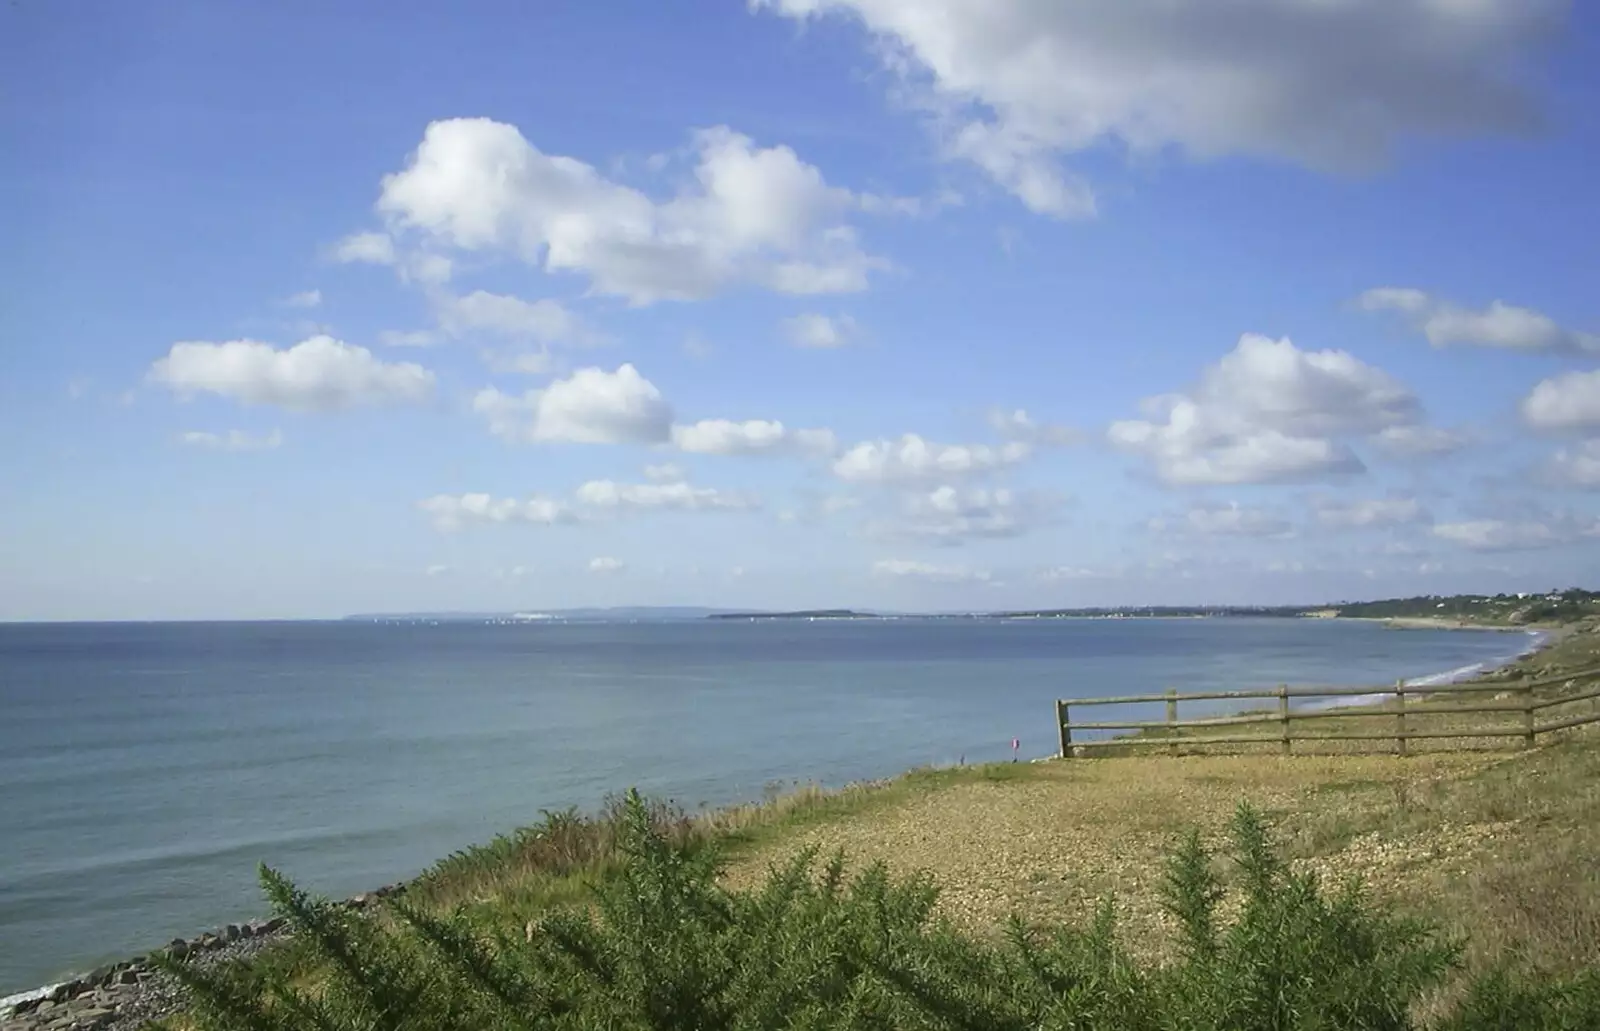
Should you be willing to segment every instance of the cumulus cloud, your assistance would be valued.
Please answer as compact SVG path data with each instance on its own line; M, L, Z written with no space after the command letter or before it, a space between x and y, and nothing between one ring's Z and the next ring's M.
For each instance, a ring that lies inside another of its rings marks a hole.
M1345 528L1371 528L1404 525L1427 521L1430 517L1423 505L1415 498L1376 498L1340 500L1323 498L1315 503L1316 518L1323 526Z
M378 337L379 342L390 347L428 347L438 342L440 338L438 333L430 330L419 330L405 331L387 330L379 332Z
M491 432L506 439L535 442L614 443L661 443L671 438L672 408L658 389L630 364L624 364L612 373L599 368L584 368L541 389L530 390L519 397L505 394L494 388L484 388L474 397L472 408L488 422Z
M619 572L625 568L625 564L622 560L609 556L602 556L591 559L587 567L589 572L597 574L607 574Z
M832 466L833 475L846 481L891 483L933 480L986 473L1017 465L1030 457L1031 449L1026 442L1012 441L998 447L978 444L941 444L928 441L915 434L906 434L896 440L888 439L858 443L839 456Z
M435 383L434 374L414 363L385 363L365 349L320 334L282 351L266 343L244 340L223 343L187 342L174 344L167 355L153 363L147 378L183 396L209 392L249 404L271 405L297 411L328 411L367 405L414 403L429 398Z
M559 302L548 298L530 302L517 297L478 290L464 296L439 298L437 309L440 325L446 332L457 336L475 332L483 332L510 339L531 340L546 344L580 340L588 336L588 331L579 317Z
M386 265L396 264L397 256L393 240L388 234L376 232L359 232L346 237L337 243L332 250L333 259L342 263L360 263Z
M1068 426L1036 422L1025 409L1013 409L994 409L988 413L988 422L995 432L1007 439L1043 446L1061 446L1079 442L1083 437L1078 431Z
M1035 571L1034 578L1046 582L1062 582L1106 578L1114 575L1108 571L1076 566L1052 566L1042 568Z
M971 568L964 566L936 565L912 560L885 559L874 562L871 568L874 576L887 578L916 580L929 583L958 584L985 583L992 582L992 575L989 570Z
M695 487L682 480L639 484L618 483L610 480L595 480L583 483L575 493L576 502L592 510L658 509L688 511L717 510L747 510L759 507L760 501L752 496L710 488Z
M1305 481L1340 473L1361 472L1365 467L1341 437L1415 423L1421 406L1413 393L1384 372L1338 350L1302 351L1289 340L1246 334L1232 351L1203 372L1199 382L1190 392L1152 397L1143 402L1145 419L1113 422L1107 433L1112 445L1147 458L1159 479L1170 485L1235 484Z
M1600 439L1590 439L1571 447L1558 450L1550 459L1544 468L1545 478L1554 485L1587 489L1600 489Z
M313 308L319 306L322 302L322 296L319 289L310 289L292 295L285 299L284 304L290 307L303 308Z
M685 479L684 471L678 465L671 463L645 465L643 471L645 478L652 482L673 482Z
M1447 456L1465 448L1472 443L1472 438L1464 432L1419 424L1390 426L1371 436L1370 441L1385 456L1398 461L1417 461Z
M454 531L470 523L503 523L522 522L540 525L570 524L578 521L578 516L566 502L535 496L527 499L495 498L486 493L470 493L457 496L439 494L418 503L418 508L428 515L439 530Z
M722 126L697 132L691 144L696 159L689 186L663 201L608 178L580 159L543 153L511 125L484 118L461 118L432 122L405 169L384 177L377 206L397 232L418 232L430 243L471 252L511 255L551 273L575 273L589 278L591 292L623 297L634 304L706 298L735 283L753 283L793 295L865 290L870 274L888 263L863 251L846 214L863 206L851 191L828 185L819 171L786 146L759 147L749 138Z
M673 475L637 485L609 480L590 480L577 487L570 501L536 495L526 499L496 498L486 493L434 496L417 504L440 531L452 532L470 524L526 523L547 526L590 522L623 514L651 511L709 512L714 511L749 511L761 508L761 499L751 494L690 485L673 469Z
M1039 493L1005 488L963 487L944 485L925 492L919 491L906 495L897 518L868 524L870 536L911 539L944 545L958 545L970 540L1011 538L1023 535L1049 520L1059 506L1055 498Z
M179 435L179 441L187 446L211 450L236 452L269 450L278 448L284 440L280 430L274 429L268 433L257 435L235 429L222 433L207 431L188 431Z
M1600 335L1574 331L1562 327L1550 317L1537 311L1495 300L1483 309L1466 308L1434 297L1416 288L1381 287L1365 291L1357 299L1358 306L1367 311L1390 311L1399 313L1434 346L1467 345L1530 352L1576 352L1600 351Z
M1521 412L1526 422L1536 428L1546 430L1580 430L1600 426L1600 369L1583 372L1569 372L1541 381L1521 403Z
M1262 538L1292 536L1294 527L1288 520L1267 510L1243 505L1235 501L1220 505L1202 505L1193 507L1178 517L1159 517L1149 520L1147 525L1153 532L1203 535L1208 536L1233 536Z
M1542 521L1515 521L1486 519L1436 524L1432 529L1433 535L1474 551L1508 551L1541 549L1568 543L1574 538L1572 534Z
M1238 155L1262 156L1329 170L1360 169L1382 164L1403 137L1529 131L1539 120L1516 69L1565 23L1567 0L1341 0L1335 3L1240 0L1224 5L1147 0L1056 0L753 0L752 5L799 19L836 14L852 16L878 40L878 51L922 107L933 111L950 155L971 160L1035 211L1062 218L1094 212L1093 192L1059 160L1109 141L1145 153L1175 148L1199 158Z
M691 424L672 427L671 438L674 445L684 452L729 455L745 455L788 451L824 456L832 454L838 447L833 431L826 429L790 429L780 421L766 420L733 421L722 419L707 419Z
M813 349L829 349L842 347L858 339L860 330L856 322L850 315L829 316L815 313L807 313L785 319L783 323L784 334L791 344L797 347Z

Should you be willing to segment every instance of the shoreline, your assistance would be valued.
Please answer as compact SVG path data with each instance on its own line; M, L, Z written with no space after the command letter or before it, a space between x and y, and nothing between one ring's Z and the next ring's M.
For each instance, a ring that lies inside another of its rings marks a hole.
M176 938L148 953L103 966L43 986L0 996L0 1031L44 1029L76 1013L82 1015L74 1026L130 1031L179 1008L180 991L170 977L156 969L149 958L159 952L209 963L247 957L287 936L282 919L249 920L208 931L188 939ZM1445 617L1348 617L1352 621L1382 623L1401 629L1421 629L1520 632L1534 639L1526 648L1494 665L1479 663L1411 678L1405 682L1426 692L1428 685L1458 683L1504 675L1519 664L1548 650L1581 628L1574 626L1513 626L1474 624ZM356 909L404 892L411 879L335 901L336 905ZM839 791L890 783L894 777L833 789ZM1362 696L1344 704L1366 705L1382 699L1383 695ZM744 808L752 803L734 803L727 810ZM1048 763L1055 756L1029 760Z

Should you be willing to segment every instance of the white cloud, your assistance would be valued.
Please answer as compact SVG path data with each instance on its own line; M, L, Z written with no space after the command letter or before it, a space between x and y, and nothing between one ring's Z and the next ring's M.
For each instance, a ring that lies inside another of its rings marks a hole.
M500 351L491 349L481 352L481 356L486 366L493 372L540 376L551 374L556 367L555 356L547 349L532 351Z
M933 583L963 584L992 582L992 574L987 570L959 566L937 565L908 560L886 559L873 562L872 572L875 576L900 579L911 579Z
M433 564L425 568L425 575L429 577L436 577L447 574L453 571L454 567L448 564Z
M1436 348L1457 344L1531 352L1579 352L1600 350L1600 335L1565 329L1544 313L1494 300L1485 309L1469 309L1438 299L1414 288L1383 287L1367 290L1357 298L1357 305L1367 311L1397 311Z
M652 482L675 482L685 479L684 471L678 465L671 463L646 465L643 470L645 478Z
M510 254L551 273L570 272L589 277L592 292L624 297L634 304L707 297L736 282L757 283L782 292L804 294L858 291L867 288L869 273L888 264L863 252L844 215L860 206L852 192L827 185L820 172L783 145L760 149L752 140L723 126L695 133L693 183L665 202L604 177L592 166L573 158L545 154L528 142L514 126L479 117L434 121L404 170L384 177L378 207L398 231L415 230L434 242L468 251Z
M1029 457L1031 450L1026 442L1012 441L998 447L986 445L949 445L930 442L914 434L905 434L900 438L861 442L844 452L833 464L833 474L841 479L856 482L911 482L985 473L1017 465Z
M445 332L458 336L478 330L511 339L534 340L545 344L581 340L589 335L581 319L558 301L546 298L530 302L517 297L478 290L464 296L440 298L438 305L438 319Z
M1196 506L1177 518L1161 517L1150 520L1147 524L1151 530L1160 533L1183 533L1211 536L1274 537L1292 536L1293 525L1285 518L1263 509L1244 506L1235 501L1222 505Z
M682 345L683 352L689 357L699 361L703 361L709 358L715 353L715 349L711 342L698 332L690 332L685 338Z
M487 420L492 432L507 439L537 442L616 443L659 443L671 437L672 408L656 387L641 375L632 364L622 364L614 373L598 368L584 368L539 390L531 390L519 397L507 395L492 387L481 390L473 399L473 409Z
M831 316L814 313L807 313L784 319L783 330L790 343L797 347L813 349L829 349L842 347L858 339L860 331L855 319L848 315Z
M427 330L399 331L387 330L379 332L378 337L379 342L390 347L426 347L431 346L439 341L439 335L433 331Z
M1143 403L1146 419L1113 422L1107 436L1115 446L1148 458L1160 480L1171 485L1268 483L1310 480L1332 474L1363 471L1363 464L1339 437L1351 433L1374 433L1392 426L1414 424L1421 410L1415 395L1387 374L1339 350L1301 351L1288 340L1246 334L1232 351L1206 370L1190 393L1150 397Z
M1387 457L1401 461L1440 458L1464 449L1472 443L1472 438L1464 432L1419 424L1390 426L1373 435L1369 440Z
M1488 519L1438 524L1431 529L1435 536L1474 551L1499 551L1532 550L1567 543L1572 539L1570 535L1542 521L1512 521Z
M1569 372L1541 381L1522 402L1521 409L1525 421L1535 428L1547 430L1573 430L1600 426L1600 369L1583 372Z
M256 435L235 429L222 433L203 431L189 431L180 435L179 439L184 445L213 450L238 452L249 451L270 450L281 446L284 437L278 428L266 434Z
M300 308L313 308L319 306L322 302L322 296L319 289L311 289L291 295L284 300L286 306Z
M606 479L584 482L575 493L576 501L592 510L661 509L688 511L717 510L747 510L759 507L759 499L714 488L694 487L684 481L625 484Z
M968 540L1012 538L1023 535L1049 519L1057 505L1054 499L1036 493L1000 488L966 488L944 485L927 492L918 492L906 496L899 518L869 525L868 532L873 536L922 540L939 544L958 545Z
M184 397L198 393L213 393L249 404L273 405L297 411L327 411L357 406L419 402L432 395L434 375L415 363L382 363L368 350L320 334L282 351L262 342L243 340L221 343L187 342L174 344L167 355L153 364L147 377Z
M615 516L622 513L666 510L691 512L748 511L761 507L760 499L752 495L713 488L696 487L678 478L641 484L620 483L609 480L590 480L577 487L570 501L535 495L526 499L496 498L488 494L436 495L417 504L439 530L456 531L469 524L503 524L519 522L545 526L575 524Z
M1555 485L1591 489L1600 489L1600 439L1591 439L1557 451L1551 458L1545 468L1546 478Z
M1060 217L1093 213L1093 195L1058 159L1111 141L1143 154L1173 147L1199 158L1244 154L1291 161L1320 169L1366 168L1383 162L1400 140L1420 134L1450 135L1527 130L1538 123L1520 77L1510 71L1562 26L1568 5L1564 0L1243 0L1221 5L1142 0L752 0L752 5L796 18L851 14L877 39L879 53L920 105L934 112L951 154L972 160L1034 210Z
M1402 525L1428 521L1430 515L1416 498L1375 498L1345 500L1319 499L1315 506L1316 517L1321 524L1330 527L1355 528L1370 528Z
M722 419L707 419L691 424L672 427L671 435L674 445L684 452L730 455L792 451L824 456L832 454L837 448L837 440L830 429L790 429L781 422L769 420L748 420L739 422Z
M625 564L622 560L608 556L602 556L591 559L587 567L589 572L597 574L609 574L619 572L625 569Z
M1080 580L1106 578L1112 575L1106 571L1093 569L1085 567L1061 566L1054 566L1040 569L1033 574L1036 579L1049 582L1075 581Z
M1069 426L1037 422L1030 417L1026 410L1020 409L995 409L990 411L988 418L990 426L1004 438L1043 446L1048 445L1060 446L1078 443L1083 435Z
M499 523L524 522L539 525L571 524L580 518L566 502L536 496L523 500L507 498L497 499L486 493L470 493L458 496L436 495L418 503L418 507L431 518L436 528L446 532L458 530L468 523Z
M396 264L397 256L393 241L388 234L375 232L363 232L349 235L334 246L332 254L335 260L344 263L361 263L387 265Z

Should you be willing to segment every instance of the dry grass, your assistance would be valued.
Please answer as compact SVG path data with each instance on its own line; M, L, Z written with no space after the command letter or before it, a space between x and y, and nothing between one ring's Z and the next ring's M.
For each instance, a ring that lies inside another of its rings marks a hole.
M1270 815L1292 859L1332 879L1361 878L1377 893L1470 938L1469 963L1478 968L1509 955L1544 970L1571 970L1600 960L1600 783L1600 724L1545 737L1536 750L1414 750L1407 758L1381 754L1140 756L1060 761L926 775L895 787L892 801L852 811L847 807L797 826L780 821L740 851L726 876L731 885L752 885L773 862L802 847L844 851L853 864L882 860L898 871L931 871L943 888L943 914L973 930L993 929L1013 911L1033 920L1084 919L1107 893L1118 896L1130 945L1146 954L1161 955L1167 923L1156 902L1164 852L1185 828L1196 825L1214 843L1238 802L1246 799ZM1501 675L1509 683L1600 663L1600 634L1575 634ZM1485 714L1452 713L1450 703L1429 703L1409 721L1484 720ZM1393 724L1393 715L1366 718Z

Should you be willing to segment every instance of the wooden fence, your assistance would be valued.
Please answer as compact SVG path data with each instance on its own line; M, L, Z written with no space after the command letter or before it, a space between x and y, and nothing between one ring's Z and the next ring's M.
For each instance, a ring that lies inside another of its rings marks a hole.
M1165 746L1174 755L1185 745L1271 745L1290 755L1295 742L1393 741L1395 754L1406 755L1411 741L1426 739L1511 739L1530 749L1541 735L1600 721L1600 705L1589 705L1588 711L1546 718L1547 710L1600 699L1600 667L1524 683L1469 683L1429 686L1408 686L1402 681L1391 687L1337 688L1296 688L1178 693L1058 700L1056 706L1062 758L1093 754L1094 750ZM1160 704L1165 703L1164 721L1073 722L1072 710L1088 706ZM1196 719L1179 719L1179 703L1241 700L1276 699L1276 710ZM1393 702L1335 708L1294 708L1291 701L1311 699L1371 698L1389 696ZM1311 730L1313 721L1362 721L1368 726L1385 716L1393 719L1392 729ZM1472 724L1453 719L1457 714L1507 714L1505 722ZM1074 731L1134 731L1139 733L1092 740L1073 740ZM1258 727L1267 733L1242 734L1219 728ZM1478 696L1492 696L1487 702L1471 701ZM1553 686L1566 693L1548 693Z

